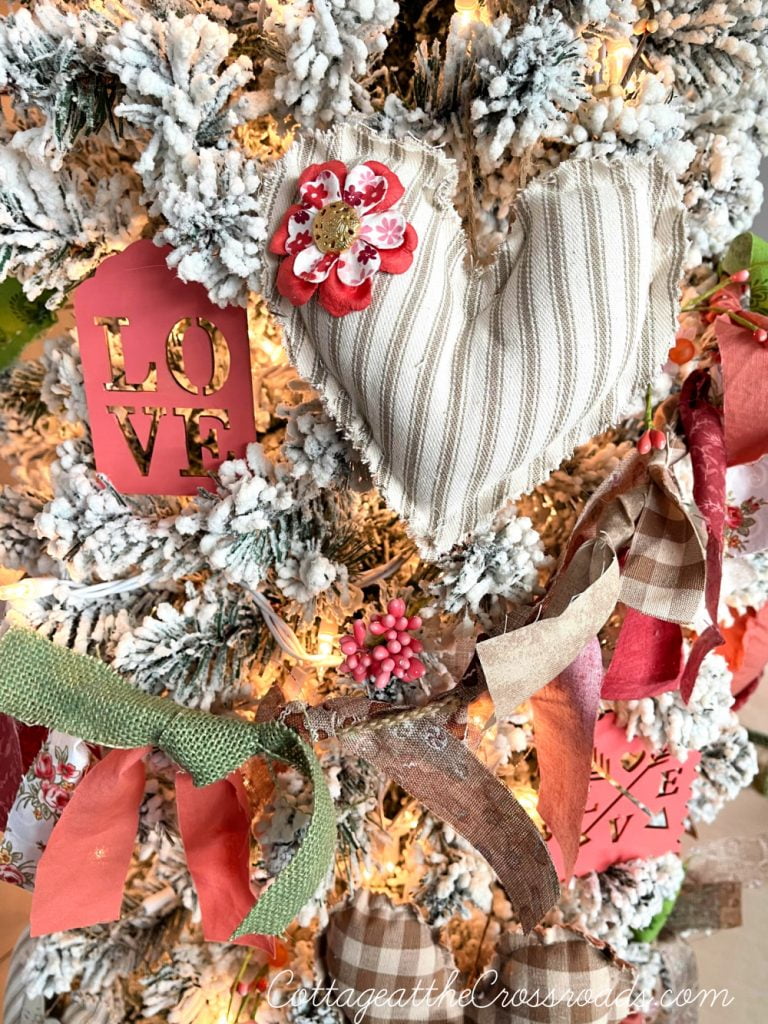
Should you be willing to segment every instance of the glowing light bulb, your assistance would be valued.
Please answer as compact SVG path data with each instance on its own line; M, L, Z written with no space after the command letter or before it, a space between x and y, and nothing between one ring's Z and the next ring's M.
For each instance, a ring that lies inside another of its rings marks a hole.
M604 79L607 85L621 85L623 79L635 53L634 47L629 38L619 38L605 40L605 56L603 64Z
M473 22L482 19L482 15L481 4L476 0L455 0L455 8L459 21L459 23L462 27L467 26Z
M62 581L57 578L48 576L30 578L0 586L0 601L17 601L34 600L51 595L55 589Z

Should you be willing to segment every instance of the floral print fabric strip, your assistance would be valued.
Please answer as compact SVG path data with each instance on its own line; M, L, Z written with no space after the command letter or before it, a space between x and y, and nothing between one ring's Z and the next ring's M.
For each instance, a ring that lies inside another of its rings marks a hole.
M44 851L53 828L67 805L75 788L89 768L92 758L90 749L85 742L64 733L51 731L23 779L8 817L7 827L0 845L0 880L29 889L33 887L37 865Z
M367 307L371 302L373 276L380 271L392 274L402 273L410 267L417 242L416 231L394 207L405 192L398 177L383 164L372 160L349 169L341 161L329 161L308 167L298 180L299 203L290 206L270 243L270 251L288 257L281 263L277 278L277 290L294 305L304 305L317 291L320 305L333 316L341 316Z

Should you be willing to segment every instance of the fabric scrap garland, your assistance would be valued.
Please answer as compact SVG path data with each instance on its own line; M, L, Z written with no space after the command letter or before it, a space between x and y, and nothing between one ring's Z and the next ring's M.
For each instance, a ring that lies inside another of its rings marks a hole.
M298 187L301 202L290 206L270 243L271 253L288 256L282 261L277 277L277 290L294 305L304 305L317 291L320 304L331 315L338 317L367 308L371 301L373 276L379 271L400 275L410 267L418 240L414 228L394 206L404 193L404 188L396 174L379 161L367 161L349 169L341 161L333 160L308 167L299 178Z

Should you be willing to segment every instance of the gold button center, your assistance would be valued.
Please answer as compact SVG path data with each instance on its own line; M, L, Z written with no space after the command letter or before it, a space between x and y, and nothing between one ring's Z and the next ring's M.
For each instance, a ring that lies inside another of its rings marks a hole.
M326 206L317 213L312 226L313 239L317 247L322 253L347 251L353 244L360 233L360 220L355 210L343 201L336 201Z

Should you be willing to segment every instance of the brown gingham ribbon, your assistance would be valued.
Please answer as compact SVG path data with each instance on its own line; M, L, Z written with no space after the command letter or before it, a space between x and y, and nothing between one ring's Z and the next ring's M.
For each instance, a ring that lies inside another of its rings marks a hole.
M326 968L334 984L333 993L348 1020L354 1023L367 1003L363 1020L369 1024L406 1024L428 1020L432 1024L528 1024L535 1021L550 1024L617 1024L628 1015L634 970L600 942L570 928L536 929L531 935L505 934L498 945L493 963L471 988L465 988L450 954L411 905L396 905L385 894L359 890L354 897L331 914L323 949Z

